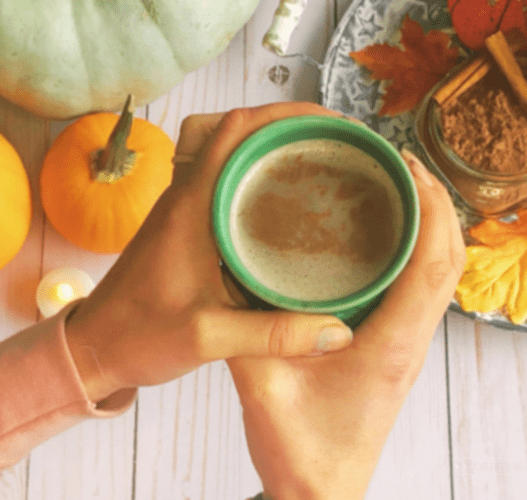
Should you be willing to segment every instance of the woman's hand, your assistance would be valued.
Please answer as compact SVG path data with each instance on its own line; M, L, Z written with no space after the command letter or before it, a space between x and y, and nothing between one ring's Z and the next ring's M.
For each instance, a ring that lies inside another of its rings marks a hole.
M274 500L355 500L363 497L383 446L403 402L420 370L436 327L448 306L464 267L465 251L458 220L446 189L411 154L403 153L415 179L419 193L421 209L421 225L417 243L409 264L390 288L379 307L355 330L352 344L344 350L322 356L287 359L237 358L228 361L243 405L246 430L251 456L268 494Z
M90 398L98 402L120 388L163 383L182 375L209 361L237 356L291 356L344 348L351 340L351 331L339 320L332 316L298 314L284 311L262 312L249 310L238 302L235 289L224 279L211 225L211 203L216 182L222 168L232 153L246 137L270 122L291 116L306 114L337 115L313 103L282 103L251 109L237 109L226 114L191 116L183 122L175 156L184 162L175 165L172 184L160 198L138 233L97 288L70 316L66 330L69 345Z

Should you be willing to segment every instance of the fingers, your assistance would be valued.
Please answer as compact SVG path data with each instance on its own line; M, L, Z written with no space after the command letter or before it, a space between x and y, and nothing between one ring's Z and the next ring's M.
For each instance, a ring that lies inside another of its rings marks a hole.
M176 156L187 156L192 157L196 155L212 134L223 117L225 113L212 113L210 114L202 114L190 115L183 120L180 127L180 131L178 141L176 147Z
M172 161L174 166L172 181L172 189L177 189L187 185L194 176L196 172L196 160L198 154L215 130L225 113L212 113L210 114L200 114L190 115L184 119L181 125L177 144L174 157Z
M424 358L426 350L438 323L450 303L464 266L465 252L460 226L453 205L445 188L421 163L414 155L408 152L403 152L403 156L412 172L418 189L421 212L421 224L415 248L409 263L387 292L385 297L377 309L356 330L356 337L365 342L371 342L379 346L396 346L402 356L415 356ZM375 335L367 336L369 330L376 331Z
M343 116L314 103L304 102L283 102L252 108L245 108L235 109L226 113L218 113L198 115L191 115L183 120L176 149L175 164L172 186L176 189L194 182L195 187L200 191L200 205L202 209L208 209L214 187L221 170L234 150L250 135L271 122L293 116L311 114L322 114L330 116Z
M416 157L409 152L405 152L404 156L415 178L418 185L422 218L421 229L422 235L418 240L410 264L418 267L420 262L430 259L434 254L438 261L444 261L460 273L463 268L465 257L465 249L460 226L453 204L446 189L422 164ZM426 175L432 181L425 187L419 185L424 182L420 179ZM431 276L428 281L433 281ZM437 282L437 287L442 284ZM445 233L441 236L443 229Z
M198 325L201 349L206 360L222 359L240 356L270 356L287 357L303 355L314 355L343 349L352 342L352 330L334 316L302 314L280 310L269 312L222 308L218 308L201 311Z
M261 128L275 121L293 116L315 114L331 116L342 116L315 103L303 102L282 102L251 108L235 109L225 114L214 133L208 141L203 155L201 169L203 174L200 178L200 188L209 196L215 185L218 176L222 168L236 148L249 136Z

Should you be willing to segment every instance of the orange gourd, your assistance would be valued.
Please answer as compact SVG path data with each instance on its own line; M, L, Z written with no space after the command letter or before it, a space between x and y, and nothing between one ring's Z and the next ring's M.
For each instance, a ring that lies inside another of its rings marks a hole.
M52 225L61 235L74 244L89 251L104 253L116 253L122 251L136 233L160 195L170 184L173 166L171 161L174 153L174 143L160 128L145 120L133 117L133 104L130 96L121 117L110 113L98 113L84 116L67 127L58 137L46 155L40 177L41 200L46 216Z
M471 49L479 49L485 46L485 38L500 30L505 33L517 28L527 36L526 20L527 12L527 0L448 0L448 6L451 16L453 26L461 41Z
M0 134L0 268L4 267L18 252L26 239L30 227L32 212L32 206L30 186L28 178L20 157L14 147Z

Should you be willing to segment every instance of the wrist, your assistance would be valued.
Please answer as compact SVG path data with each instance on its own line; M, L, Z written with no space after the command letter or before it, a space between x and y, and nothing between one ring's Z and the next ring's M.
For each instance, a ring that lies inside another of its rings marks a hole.
M111 383L105 374L95 347L92 343L93 334L90 330L89 322L86 319L84 307L86 303L82 302L72 310L65 320L65 334L68 346L88 398L95 403L99 403L108 397L113 393L120 389Z

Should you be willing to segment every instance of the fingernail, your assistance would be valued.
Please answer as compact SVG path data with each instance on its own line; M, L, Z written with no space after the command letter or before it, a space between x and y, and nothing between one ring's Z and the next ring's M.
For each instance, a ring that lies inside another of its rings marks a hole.
M338 324L340 325L331 325L323 327L319 334L316 348L314 352L315 354L333 351L340 350L346 347L351 343L353 335L352 331L348 326Z
M404 147L401 151L401 155L406 162L413 175L427 185L431 187L433 186L433 179L431 175L426 168L416 156L411 152Z

